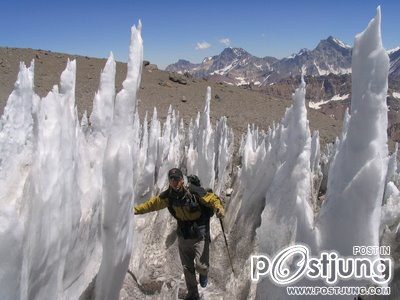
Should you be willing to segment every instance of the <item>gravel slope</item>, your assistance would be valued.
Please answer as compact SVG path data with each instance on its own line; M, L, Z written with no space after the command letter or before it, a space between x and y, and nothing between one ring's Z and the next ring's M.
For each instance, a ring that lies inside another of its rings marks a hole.
M143 68L141 88L139 94L139 111L142 117L147 110L151 116L154 107L157 107L159 117L165 118L169 105L178 110L186 123L196 116L197 111L203 111L206 87L211 85L212 91L211 116L213 122L223 115L227 116L229 125L233 128L237 139L247 130L247 124L254 124L266 130L274 121L278 123L283 116L286 108L291 105L290 99L276 99L258 92L243 88L216 83L202 79L185 78L188 84L183 84L171 81L168 72L153 69L148 66ZM86 110L91 111L94 94L98 88L100 73L105 64L106 59L93 58L59 53L43 50L12 48L0 48L0 112L2 113L7 99L13 88L16 79L20 61L24 61L28 66L33 58L35 62L35 85L36 93L43 97L51 90L52 86L59 83L59 77L65 66L68 58L77 60L77 71L76 100L80 116ZM340 133L341 122L313 109L309 109L309 117L311 129L319 129L322 143L333 140ZM126 64L117 62L116 90L120 91L126 72ZM186 98L186 102L181 101Z

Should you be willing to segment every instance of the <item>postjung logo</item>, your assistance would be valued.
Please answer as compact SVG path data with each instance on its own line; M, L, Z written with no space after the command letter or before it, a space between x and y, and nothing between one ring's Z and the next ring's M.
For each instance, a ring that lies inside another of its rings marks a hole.
M305 277L311 279L322 279L328 284L333 285L340 280L356 279L357 280L369 280L374 284L384 285L390 282L392 278L393 263L391 257L383 257L390 255L390 247L356 246L353 247L353 256L347 257L342 257L335 251L323 251L316 257L311 256L309 247L304 245L297 244L283 249L275 255L273 259L265 255L251 255L251 276L253 281L257 281L261 278L269 275L271 279L275 284L284 286L292 284ZM378 257L372 260L372 256Z

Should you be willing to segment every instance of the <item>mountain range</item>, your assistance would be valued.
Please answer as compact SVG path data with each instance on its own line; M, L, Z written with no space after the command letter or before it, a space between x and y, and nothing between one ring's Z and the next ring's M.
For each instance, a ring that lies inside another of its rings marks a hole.
M336 38L329 36L326 40L321 40L314 50L302 49L297 53L282 59L271 57L258 58L241 48L226 48L218 55L206 58L198 65L185 60L180 60L176 63L167 66L166 71L206 78L210 81L221 82L225 84L241 86L253 90L257 90L270 97L278 99L290 99L293 92L300 83L300 74L304 73L307 86L306 99L310 108L317 110L333 119L342 120L346 109L350 107L351 97L351 70L352 48ZM388 133L395 141L400 141L400 47L386 51L390 60L389 81L387 101L389 109L388 115L389 123Z
M235 85L254 85L262 88L278 82L283 79L290 77L295 77L303 73L309 76L324 76L329 74L342 75L351 73L351 64L352 48L336 38L329 36L327 39L321 40L314 50L302 49L296 54L280 59L268 56L261 58L252 55L242 48L225 48L220 54L210 57L206 57L202 62L197 64L181 59L177 62L166 67L166 71L178 72L182 74L188 73L196 77L205 77L217 81ZM398 79L400 76L400 47L388 51L391 63L390 72L390 79Z

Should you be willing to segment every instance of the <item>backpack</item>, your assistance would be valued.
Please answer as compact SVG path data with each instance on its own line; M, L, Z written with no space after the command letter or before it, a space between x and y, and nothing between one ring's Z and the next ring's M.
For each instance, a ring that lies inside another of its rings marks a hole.
M196 196L200 196L201 197L207 194L208 192L212 192L212 189L204 189L201 185L200 179L195 175L190 175L186 178L188 178L189 186L189 191ZM204 205L199 201L198 202L203 213L207 218L211 218L214 214L214 213L213 209Z

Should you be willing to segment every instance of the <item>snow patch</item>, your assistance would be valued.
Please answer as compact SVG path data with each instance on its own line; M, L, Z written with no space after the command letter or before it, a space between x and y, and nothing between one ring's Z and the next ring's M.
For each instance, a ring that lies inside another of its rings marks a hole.
M392 49L387 50L387 54L389 55L400 50L400 46L397 47Z
M317 110L321 108L321 106L328 103L332 101L340 101L345 100L349 98L349 94L346 94L341 96L339 95L334 95L331 99L327 100L322 100L318 102L316 102L310 101L308 105L309 107Z
M268 79L271 75L272 74L270 74L266 76L262 83L262 85L266 83ZM270 83L270 85L271 85L271 84Z
M338 67L340 68L335 68L334 66L330 65L326 66L329 68L327 69L322 69L314 60L313 64L317 69L319 75L321 76L325 75L329 75L330 73L338 75L339 74L350 74L351 72L351 68L344 68Z
M250 83L244 79L246 78L242 77L236 77L234 78L238 81L237 85L246 85Z
M335 38L333 38L333 41L341 47L344 48L349 49L352 47Z
M255 63L252 64L257 68L257 69L262 70L262 65L258 65Z
M216 74L221 75L225 75L227 73L236 66L238 60L237 59L235 60L230 64L221 69L217 70L216 70L210 74L212 75Z
M295 58L298 54L292 53L294 54L292 54L289 56L285 57L285 59L291 59Z

